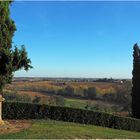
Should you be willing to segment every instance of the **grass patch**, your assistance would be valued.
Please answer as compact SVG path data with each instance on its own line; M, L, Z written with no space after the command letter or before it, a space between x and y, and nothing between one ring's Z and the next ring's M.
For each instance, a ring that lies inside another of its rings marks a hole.
M71 107L78 108L85 109L85 107L87 104L87 100L75 99L65 98L64 100L66 108L67 107Z
M34 120L33 123L33 125L29 128L20 132L16 133L2 134L0 134L0 139L45 139L67 139L80 138L84 139L89 138L119 138L123 139L124 138L135 139L140 138L140 133L136 132L135 132L120 130L113 129L100 127L91 125L87 125L72 123L57 121L47 120Z

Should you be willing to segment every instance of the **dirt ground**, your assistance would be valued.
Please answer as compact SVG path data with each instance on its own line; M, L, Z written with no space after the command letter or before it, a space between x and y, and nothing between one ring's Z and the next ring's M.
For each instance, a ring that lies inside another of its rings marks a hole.
M11 133L18 132L24 129L29 128L32 124L32 122L28 120L4 120L5 123L2 125L0 125L0 134L5 133Z

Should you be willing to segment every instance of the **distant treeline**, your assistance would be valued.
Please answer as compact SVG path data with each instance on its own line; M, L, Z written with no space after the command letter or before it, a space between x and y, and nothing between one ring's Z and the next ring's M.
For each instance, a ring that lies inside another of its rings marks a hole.
M32 78L24 77L16 78L16 76L13 80L14 82L18 82L33 81L46 81L61 82L118 82L119 83L127 81L126 79L120 79L106 78Z

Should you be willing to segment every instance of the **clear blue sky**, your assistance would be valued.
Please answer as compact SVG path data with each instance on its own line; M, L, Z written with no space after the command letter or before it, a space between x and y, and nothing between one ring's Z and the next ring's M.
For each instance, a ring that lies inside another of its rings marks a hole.
M21 72L16 72L15 76L27 76L50 77L87 77L94 78L98 77L102 78L106 77L121 78L132 78L132 59L133 45L140 42L140 2L74 2L76 1L70 2L63 1L59 2L31 2L23 1L21 2L14 2L11 7L11 18L15 21L17 28L13 41L15 44L20 45L24 44L27 50L32 61L34 68L28 72L20 71Z

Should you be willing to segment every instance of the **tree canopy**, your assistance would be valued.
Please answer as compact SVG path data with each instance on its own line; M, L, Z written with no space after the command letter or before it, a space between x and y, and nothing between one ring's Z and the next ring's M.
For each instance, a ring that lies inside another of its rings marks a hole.
M133 72L133 77L132 81L133 85L132 90L132 113L133 117L138 118L140 119L140 52L139 48L137 44L134 45L133 60L133 70L132 74Z
M10 6L12 2L10 1L0 1L0 93L2 93L3 87L8 83L10 83L13 77L15 71L17 71L23 68L23 69L27 71L28 70L33 67L31 65L31 61L28 57L27 51L26 50L23 44L20 49L16 46L13 46L12 43L12 39L14 35L15 30L16 32L16 27L14 21L11 19L10 14Z

